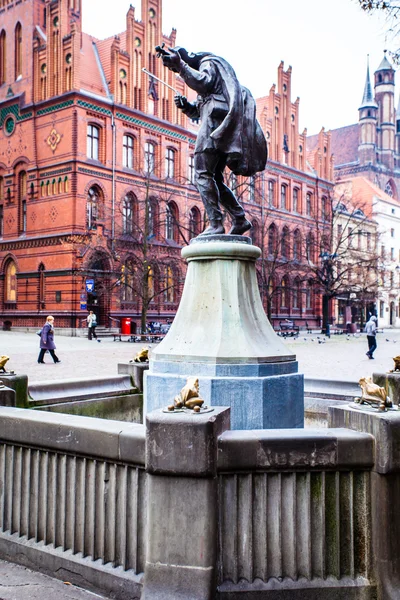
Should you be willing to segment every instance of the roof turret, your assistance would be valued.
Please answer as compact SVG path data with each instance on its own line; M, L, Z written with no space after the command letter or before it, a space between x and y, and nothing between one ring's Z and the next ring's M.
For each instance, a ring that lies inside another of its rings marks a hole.
M388 60L386 56L386 54L387 50L384 50L384 57L376 72L384 70L389 70L393 71L394 70L392 66Z
M374 98L370 79L369 64L369 57L368 55L367 70L366 79L362 101L361 105L358 109L367 108L379 108Z

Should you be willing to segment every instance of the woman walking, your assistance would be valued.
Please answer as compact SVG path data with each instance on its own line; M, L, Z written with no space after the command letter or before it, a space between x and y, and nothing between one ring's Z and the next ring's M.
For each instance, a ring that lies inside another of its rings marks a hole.
M47 349L51 355L55 364L61 362L56 355L54 351L56 348L54 341L54 316L48 316L45 324L42 329L40 337L40 352L38 358L38 364L44 364L44 356Z

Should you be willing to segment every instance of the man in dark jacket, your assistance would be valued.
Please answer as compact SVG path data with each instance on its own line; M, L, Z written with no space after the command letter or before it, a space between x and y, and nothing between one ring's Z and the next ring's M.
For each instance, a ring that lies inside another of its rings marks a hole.
M220 204L228 211L233 224L229 234L240 235L251 229L251 223L246 219L244 211L231 190L224 183L224 170L227 165L235 175L251 176L265 168L267 157L266 141L257 119L255 102L249 90L241 86L231 65L224 59L207 52L189 53L183 48L177 47L162 56L163 64L183 78L187 85L198 93L197 101L192 105L184 96L175 96L175 104L191 118L200 118L201 123L196 142L194 163L195 173L195 182L205 207L211 225L201 235L224 234Z

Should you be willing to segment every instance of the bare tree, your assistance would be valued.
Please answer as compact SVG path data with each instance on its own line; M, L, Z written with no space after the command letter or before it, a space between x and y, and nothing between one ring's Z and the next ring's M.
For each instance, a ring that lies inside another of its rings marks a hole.
M382 12L386 17L387 31L392 39L394 44L398 44L397 40L400 32L400 0L356 0L356 1L364 11L371 13L376 12ZM400 64L400 48L396 46L396 48L388 52L396 64Z
M343 196L339 198L331 196L325 198L326 202L322 209L321 219L315 219L316 228L314 232L309 232L306 238L303 254L307 267L306 277L322 294L323 304L322 325L324 333L329 333L329 312L331 300L340 296L355 298L360 302L365 303L367 299L376 298L378 286L378 274L379 258L377 252L377 242L376 223L369 217L365 206L354 199L350 200Z

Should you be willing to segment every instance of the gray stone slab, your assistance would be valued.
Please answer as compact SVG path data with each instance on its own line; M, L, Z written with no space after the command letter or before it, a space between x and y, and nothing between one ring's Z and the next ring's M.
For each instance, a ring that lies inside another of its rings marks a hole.
M370 468L373 464L373 437L365 433L360 433L345 429L316 430L308 429L304 430L294 429L295 430L226 431L218 439L218 471L253 471L259 469L283 470L308 469L337 469Z
M131 432L135 435L142 426L123 422L54 413L32 410L14 408L0 407L0 440L19 444L51 449L62 452L69 452L112 460L119 460L121 455L120 438L122 434ZM139 431L144 434L144 428Z
M150 473L191 476L189 477L215 477L217 468L217 437L230 426L229 419L229 408L223 407L216 407L212 412L200 413L187 412L177 413L166 413L161 410L157 410L148 414L146 418L146 470Z
M391 400L394 405L399 406L400 404L400 373L373 373L372 378L374 383L375 383L382 387L387 388L387 394Z
M35 405L46 404L64 401L69 401L72 399L89 399L98 397L122 395L134 393L135 391L130 375L118 375L113 377L74 379L36 383L29 386L30 405Z
M345 407L329 407L329 427L345 427L356 431L369 433L373 435L376 441L374 445L375 451L375 470L379 473L384 474L400 472L400 411L379 412L375 409L366 409L349 406Z

